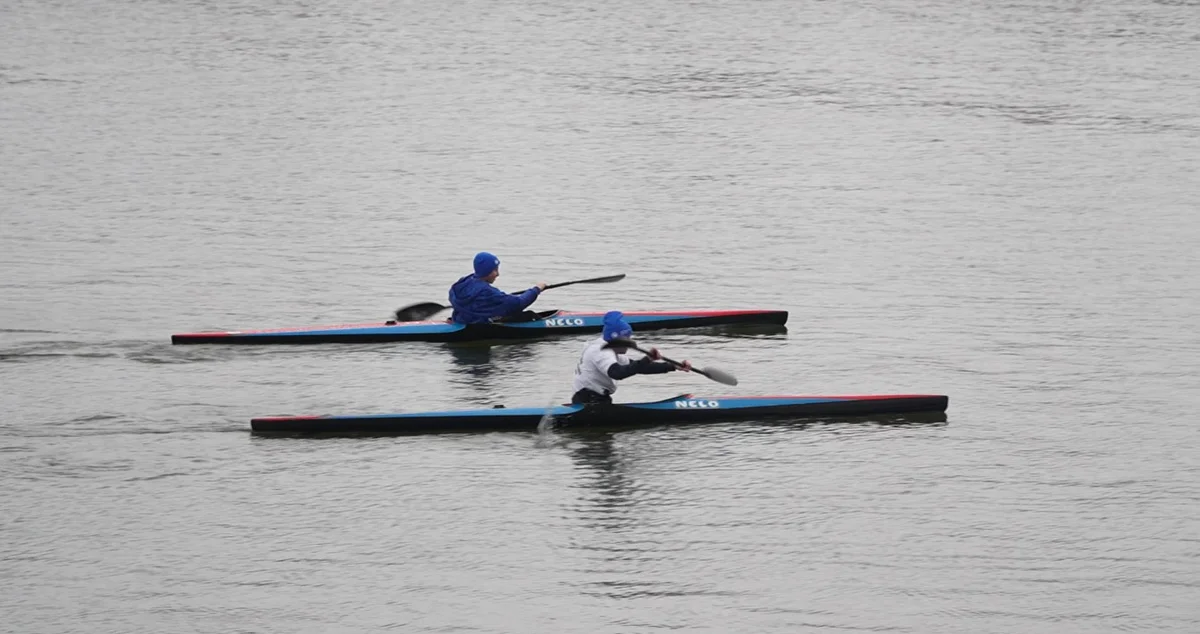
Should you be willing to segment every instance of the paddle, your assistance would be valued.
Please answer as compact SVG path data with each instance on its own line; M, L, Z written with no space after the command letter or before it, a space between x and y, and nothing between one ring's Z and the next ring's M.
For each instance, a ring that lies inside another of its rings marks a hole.
M606 276L565 282L547 285L544 290L562 287L575 284L588 284L611 283L617 282L623 280L627 274L618 274L616 275Z
M422 302L395 310L395 322L407 322L427 320L435 314L452 307L432 302ZM563 287L575 284L596 284L617 282L625 278L626 274L613 275L565 282L547 285L544 290Z
M728 385L735 386L738 384L737 378L732 375L717 368L708 367L702 369L692 368L691 371L697 373L717 382ZM627 339L615 338L605 345L605 348L620 347L636 350L648 356L652 355L649 351L638 347L634 341ZM677 367L683 367L682 363L660 355L660 359Z
M423 302L395 310L395 321L400 322L424 321L448 307L437 303L429 302Z

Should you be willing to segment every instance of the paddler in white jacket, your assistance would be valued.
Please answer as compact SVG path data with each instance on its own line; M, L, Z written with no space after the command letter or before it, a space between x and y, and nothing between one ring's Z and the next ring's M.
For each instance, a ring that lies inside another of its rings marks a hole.
M620 311L612 311L605 314L602 337L590 342L583 351L576 370L572 400L574 404L612 403L611 395L617 390L616 382L637 374L661 374L676 370L691 371L690 361L683 361L680 368L668 363L655 362L661 357L656 349L652 348L649 355L632 362L626 355L627 348L608 345L614 339L630 339L634 332Z

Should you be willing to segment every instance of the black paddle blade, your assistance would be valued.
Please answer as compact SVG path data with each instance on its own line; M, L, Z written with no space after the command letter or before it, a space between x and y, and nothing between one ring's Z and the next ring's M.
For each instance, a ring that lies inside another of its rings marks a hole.
M450 307L431 302L425 302L411 305L395 310L395 320L399 322L425 321L434 315Z
M618 282L626 278L627 274L618 274L614 275L580 280L575 283L611 283Z
M576 284L590 284L611 283L623 280L627 274L618 274L616 275L608 276L585 279L547 285L546 290Z

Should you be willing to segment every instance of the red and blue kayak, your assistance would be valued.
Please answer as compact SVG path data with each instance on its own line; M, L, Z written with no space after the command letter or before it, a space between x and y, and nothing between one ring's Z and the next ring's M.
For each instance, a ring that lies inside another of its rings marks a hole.
M492 409L385 414L298 416L268 416L251 419L252 432L301 434L322 433L374 433L397 434L466 431L535 431L543 417L552 416L555 427L601 427L627 425L679 425L712 422L854 416L892 415L946 412L949 397L942 395L777 396L721 397L698 397L689 394L653 402L600 405L563 405L546 408L533 407L515 408L496 407Z
M567 312L554 310L537 313L535 320L522 322L504 322L466 326L445 320L412 322L386 322L273 329L184 333L172 335L172 344L289 344L358 343L408 341L455 342L541 338L547 336L602 332L604 312ZM789 317L786 310L750 310L652 311L626 312L625 318L635 331L746 324L784 325Z

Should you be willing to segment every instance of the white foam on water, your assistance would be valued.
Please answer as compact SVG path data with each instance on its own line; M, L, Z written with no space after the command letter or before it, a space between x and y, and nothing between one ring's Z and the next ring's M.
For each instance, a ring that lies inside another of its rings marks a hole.
M552 412L559 399L558 397L551 397L542 417L539 421L537 428L538 436L536 446L541 447L548 447L556 445L558 440L553 431L554 416Z

